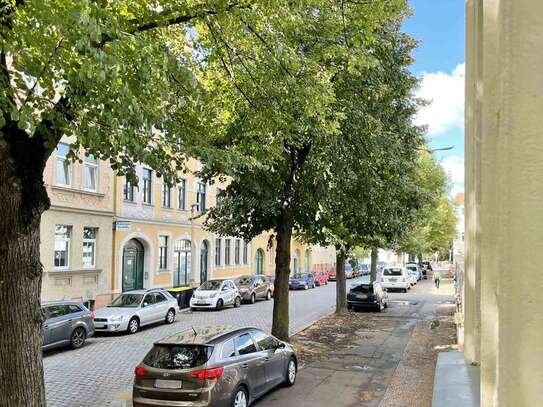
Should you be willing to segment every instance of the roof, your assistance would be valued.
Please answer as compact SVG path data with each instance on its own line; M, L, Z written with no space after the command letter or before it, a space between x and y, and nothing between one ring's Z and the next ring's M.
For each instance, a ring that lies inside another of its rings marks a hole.
M196 327L187 329L178 333L155 342L156 345L175 344L208 345L212 344L217 341L249 329L257 329L248 327L235 329L227 325L215 325L213 326Z
M49 301L43 302L42 301L41 306L56 305L60 304L67 305L74 304L78 305L82 305L83 304L79 301L71 300L60 300L56 301Z

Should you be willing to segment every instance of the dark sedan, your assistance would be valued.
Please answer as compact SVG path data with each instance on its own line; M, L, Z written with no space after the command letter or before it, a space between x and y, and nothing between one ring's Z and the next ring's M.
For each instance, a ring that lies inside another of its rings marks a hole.
M283 384L290 386L294 384L297 372L297 358L290 344L281 341L255 328L245 328L233 330L223 326L212 326L201 328L194 328L156 342L145 358L136 368L133 389L133 407L167 406L222 407L247 407L256 399L276 386Z
M315 288L316 285L315 280L313 275L309 273L296 273L293 277L289 279L289 289L302 289L306 290L310 288Z
M42 304L42 311L44 318L43 331L44 329L44 336L42 349L46 350L51 348L69 345L75 349L82 347L86 339L94 334L93 313L87 309L84 305L78 302L70 301L57 301Z
M379 312L388 306L388 296L386 291L382 288L380 283L363 283L355 285L351 288L347 296L347 302L349 309L368 308L373 308L379 311Z

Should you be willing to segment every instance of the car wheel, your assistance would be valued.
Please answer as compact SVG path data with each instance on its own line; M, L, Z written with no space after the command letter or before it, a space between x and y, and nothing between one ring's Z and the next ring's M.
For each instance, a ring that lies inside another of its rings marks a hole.
M138 318L134 317L130 319L127 330L129 334L135 334L139 329L139 322Z
M316 286L314 282L312 286L313 289L317 287Z
M272 296L271 292L272 291L268 290L266 296L266 300L270 300Z
M250 303L253 304L256 302L256 297L255 293L252 293L250 299Z
M297 368L295 358L291 357L288 363L287 368L285 380L285 383L287 387L293 386L295 383L296 378L297 374Z
M248 405L248 394L245 388L243 387L238 387L234 394L231 405L233 407L247 407Z
M218 299L217 303L216 304L216 310L220 310L223 307L224 303L222 299Z
M237 308L241 306L241 299L238 295L235 299L234 303L234 307Z
M168 324L172 324L175 320L175 310L173 309L169 309L165 317L165 323Z
M403 293L407 293L407 289L404 288L403 291Z
M304 286L304 290L308 290L309 288L309 287L306 283Z
M85 329L81 327L77 327L72 333L70 339L70 344L73 349L78 349L82 347L84 345L86 337L86 333Z

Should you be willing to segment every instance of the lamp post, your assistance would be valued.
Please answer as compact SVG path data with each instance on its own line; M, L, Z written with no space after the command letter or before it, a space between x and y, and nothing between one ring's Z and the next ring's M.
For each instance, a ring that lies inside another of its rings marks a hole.
M455 147L453 146L448 146L446 147L436 148L432 149L424 148L420 148L417 150L425 151L431 154L437 151L446 151L451 150Z

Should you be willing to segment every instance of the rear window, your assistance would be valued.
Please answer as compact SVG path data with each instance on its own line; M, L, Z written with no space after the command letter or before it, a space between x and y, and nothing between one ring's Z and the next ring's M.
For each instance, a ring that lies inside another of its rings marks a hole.
M389 268L384 270L383 274L387 276L401 276L402 274L402 270L399 268Z
M409 270L413 271L417 271L417 267L415 266L407 266L406 268Z
M147 355L144 360L145 364L151 367L161 369L188 369L203 365L208 361L212 351L212 347L199 345L155 345Z
M353 292L368 293L373 293L373 285L359 285L354 287L350 290Z

